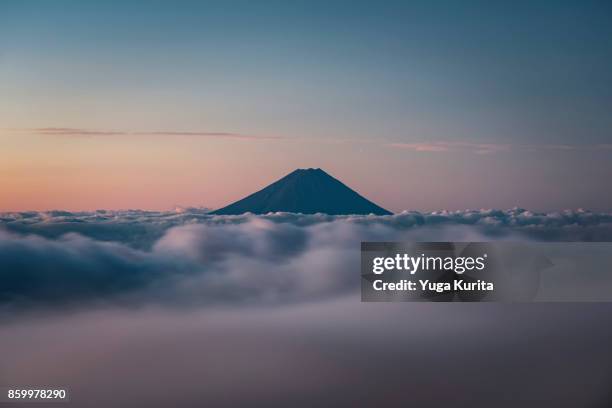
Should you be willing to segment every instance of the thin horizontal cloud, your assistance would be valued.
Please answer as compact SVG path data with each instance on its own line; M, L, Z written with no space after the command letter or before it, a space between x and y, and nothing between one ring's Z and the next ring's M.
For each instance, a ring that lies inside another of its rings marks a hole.
M126 132L114 131L110 131L92 130L75 128L57 127L44 127L46 128L19 129L19 131L25 132L29 132L44 135L51 135L86 136L94 136L98 135L102 136L111 135L121 135L126 134Z
M40 128L3 129L6 131L31 134L55 136L115 136L119 135L128 136L154 135L163 136L186 136L199 137L222 138L249 140L273 140L284 139L283 137L266 135L252 135L228 132L187 131L122 131L96 130L80 128L60 127L43 127Z
M395 143L387 145L391 147L410 150L418 152L440 152L463 151L472 152L478 154L485 154L496 153L510 150L510 145L504 144L482 143L460 142L436 141L438 142Z
M450 141L440 140L438 141L397 142L387 142L384 146L394 148L427 153L466 152L483 155L514 151L534 152L539 151L565 151L570 152L575 151L612 150L612 144L607 143L593 144L521 144L499 143L487 143L467 141ZM271 135L260 135L215 131L189 131L167 130L135 131L105 130L64 127L42 127L38 128L0 128L0 132L5 133L35 134L39 135L88 137L99 136L148 136L191 137L218 138L244 140L286 140L288 137ZM320 138L312 137L308 139L297 137L290 140L303 140L314 143L336 144L351 143L365 144L372 143L377 144L377 140L371 139L347 138Z
M612 144L589 144L581 145L559 144L510 144L463 142L435 141L431 142L389 143L385 145L394 148L410 150L416 152L444 153L447 152L469 152L477 154L489 154L513 151L524 151L528 152L545 151L565 151L570 152L579 151L612 150Z
M279 136L259 135L250 135L237 133L223 132L205 132L183 131L153 131L149 132L133 132L129 134L146 135L154 135L177 136L194 136L213 137L222 138L245 139L259 139L263 140L270 139L282 139L284 138Z
M603 150L607 149L605 144L592 144L580 145L558 144L543 144L539 145L533 145L519 146L531 151L542 150L565 151L574 151L597 150Z

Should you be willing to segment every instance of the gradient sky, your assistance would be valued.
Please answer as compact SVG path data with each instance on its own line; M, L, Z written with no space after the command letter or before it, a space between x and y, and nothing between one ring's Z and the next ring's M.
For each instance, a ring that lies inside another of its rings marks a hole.
M612 4L608 1L527 1L523 2L429 1L416 2L302 1L5 1L0 3L0 211L16 210L124 208L167 209L176 205L218 207L249 194L299 167L320 167L387 209L404 210L524 207L540 211L570 208L612 209Z

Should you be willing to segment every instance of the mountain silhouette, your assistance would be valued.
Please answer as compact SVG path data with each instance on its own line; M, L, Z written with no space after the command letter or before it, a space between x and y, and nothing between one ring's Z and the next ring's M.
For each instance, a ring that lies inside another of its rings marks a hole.
M220 215L241 214L248 212L256 214L264 214L270 212L288 212L308 214L321 213L332 215L365 214L387 215L392 213L376 205L342 183L319 168L311 169L298 169L266 187L236 202L211 213Z

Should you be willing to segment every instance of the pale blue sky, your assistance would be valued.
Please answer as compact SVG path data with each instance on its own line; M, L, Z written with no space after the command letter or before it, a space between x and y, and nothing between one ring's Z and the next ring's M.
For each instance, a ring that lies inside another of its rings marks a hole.
M210 173L247 172L259 174L252 182L256 188L299 166L322 167L391 209L531 206L544 209L579 206L610 209L612 194L604 185L612 174L610 155L612 120L612 6L607 1L527 1L521 2L461 1L382 2L340 1L9 1L0 2L0 124L14 164L3 173L23 175L27 154L51 152L76 170L85 163L70 162L69 157L98 155L93 146L54 135L42 141L37 128L58 127L122 133L104 142L109 150L142 151L144 141L129 132L225 132L273 139L262 142L248 141L237 147L226 141L193 140L183 137L151 138L148 143L173 144L175 159L164 162L160 172L180 174L181 151L202 150L202 172ZM249 185L217 190L200 201L217 206L250 191ZM163 190L178 197L148 201L134 198L134 206L163 206L168 203L195 204L195 195ZM15 203L36 203L38 195L30 195L32 200L16 199ZM427 197L417 198L409 190L427 191ZM110 206L128 205L131 201L109 201ZM133 154L136 163L154 159ZM134 171L127 155L124 172ZM399 193L389 182L402 182Z

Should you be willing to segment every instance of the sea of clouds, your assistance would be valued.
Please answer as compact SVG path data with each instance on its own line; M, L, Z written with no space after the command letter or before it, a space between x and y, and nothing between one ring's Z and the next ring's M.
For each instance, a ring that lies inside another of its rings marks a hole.
M210 216L205 209L183 209L175 211L20 212L0 215L0 385L69 387L73 406L86 407L133 406L165 407L234 406L304 407L321 406L347 407L384 405L503 407L605 407L612 401L612 354L609 350L611 305L607 303L483 304L361 303L359 296L359 250L361 241L510 240L563 241L612 241L612 214L575 211L541 214L519 209L421 213L406 212L390 216L336 216L277 213L268 215Z
M40 305L67 306L109 301L127 305L157 303L173 305L204 304L236 304L300 302L324 298L357 290L355 274L359 269L359 242L364 241L476 241L503 240L576 241L612 241L612 214L579 210L550 213L535 213L521 209L418 213L407 212L386 216L340 216L275 213L259 216L248 214L237 216L208 215L206 209L181 209L167 212L131 211L68 212L64 211L0 213L0 274L3 284L0 288L0 308L22 308Z

